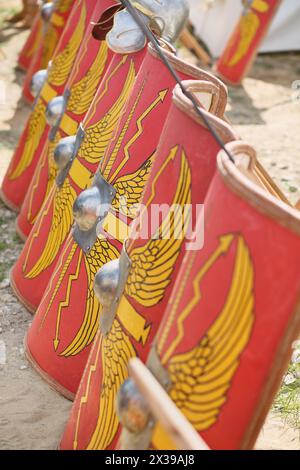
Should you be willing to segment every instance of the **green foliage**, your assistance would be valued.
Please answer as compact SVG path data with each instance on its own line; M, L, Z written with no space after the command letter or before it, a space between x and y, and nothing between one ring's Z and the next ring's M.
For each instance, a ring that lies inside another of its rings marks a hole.
M5 241L1 241L0 239L0 252L6 250L8 247L7 243Z
M5 263L0 263L0 282L2 282L5 278L6 276L7 278L7 273L9 270L11 266Z
M281 388L274 402L273 409L283 417L287 423L300 431L300 343L298 342L293 354L292 361L283 381Z

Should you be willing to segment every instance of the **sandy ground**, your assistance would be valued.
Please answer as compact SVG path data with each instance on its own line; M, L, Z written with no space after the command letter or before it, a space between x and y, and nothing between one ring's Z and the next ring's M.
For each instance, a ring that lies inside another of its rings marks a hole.
M8 283L8 271L20 251L22 245L15 236L14 225L15 216L0 203L0 354L5 352L6 360L0 361L0 449L55 449L57 445L70 409L70 403L48 387L30 367L24 358L23 341L24 335L32 320L30 315L16 300L11 293ZM228 116L243 138L256 147L261 160L288 197L295 202L300 198L300 160L298 155L300 148L300 101L293 100L292 82L300 78L299 54L269 56L258 59L252 72L251 77L245 80L243 87L230 90L230 105ZM12 36L10 31L5 31L5 42L0 43L0 47L5 56L0 55L0 184L23 126L24 121L30 110L20 99L22 74L16 72L14 68L18 51L23 43L26 33L22 32ZM288 427L281 418L271 413L257 443L257 449L300 449L299 431ZM8 3L0 0L0 7Z

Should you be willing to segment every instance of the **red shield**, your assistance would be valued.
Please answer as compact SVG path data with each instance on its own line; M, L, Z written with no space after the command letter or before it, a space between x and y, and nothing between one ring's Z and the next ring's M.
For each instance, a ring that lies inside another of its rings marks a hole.
M86 134L81 147L61 187L54 184L27 240L25 246L12 274L15 287L21 300L30 310L35 311L39 305L73 223L72 208L77 195L91 184L95 172L115 129L135 80L136 74L144 55L144 50L136 54L124 55L115 54L94 100L83 122L82 126ZM21 218L18 222L23 227L24 222ZM32 288L33 283L37 289L34 293Z
M172 399L212 449L251 449L254 445L290 358L292 342L298 337L300 326L299 298L300 294L300 220L299 213L266 192L260 185L253 173L255 152L248 146L240 142L227 146L236 161L235 166L222 151L218 158L218 168L205 201L205 242L202 250L189 252L185 258L168 304L167 309L147 365L155 376L166 379L165 385ZM164 448L164 441L154 435L152 445L159 450ZM240 165L248 157L247 165Z
M25 71L29 69L31 62L36 52L37 51L42 40L42 36L43 24L42 19L39 12L35 18L29 35L19 55L18 60L18 67Z
M231 37L224 51L219 59L216 67L218 73L225 81L235 85L240 83L249 70L256 56L258 49L266 34L273 18L282 0L253 0L247 7Z
M98 335L86 368L61 445L61 449L111 449L116 446L120 430L114 407L116 396L120 386L127 376L128 359L138 356L145 361L158 328L185 251L186 242L183 235L184 225L187 221L189 212L184 211L186 205L203 203L209 185L215 171L216 157L219 147L201 120L197 116L189 102L176 87L174 101L164 128L151 174L142 199L142 216L133 224L129 240L126 244L128 257L131 266L123 295L116 312L111 328L108 333ZM205 88L193 88L196 82L186 82L186 86L203 100L209 103L211 110L218 113L222 116L226 102L226 93L224 88L219 88L216 100L205 97ZM211 124L223 139L228 142L234 139L235 135L228 124L212 114L204 111ZM167 220L170 210L166 214L159 217L153 217L152 207L163 204L167 208L175 208L173 215ZM151 229L147 234L143 230L146 225ZM164 236L169 228L169 238Z
M23 96L29 103L33 103L34 99L31 92L30 86L33 75L38 71L43 69L47 69L49 61L51 60L54 54L60 38L63 32L73 8L74 3L73 0L58 0L54 8L54 10L48 23L44 23L43 34L39 46L32 59L24 81L23 90Z
M82 45L77 55L75 64L64 91L64 95L66 100L66 110L57 129L49 134L48 139L45 144L40 158L38 160L32 180L27 192L19 215L17 221L17 228L23 239L28 236L36 218L54 182L57 175L57 168L53 156L54 150L60 139L72 135L76 135L79 123L81 122L88 111L112 58L113 54L107 46L106 41L101 41L95 40L92 34L93 23L97 21L103 12L111 6L114 0L98 0L89 25L85 34Z
M38 160L43 155L43 151L47 138L49 130L46 120L45 113L47 105L52 99L58 95L62 95L74 63L86 29L90 21L94 7L94 3L86 0L79 0L75 4L69 19L67 26L64 30L55 53L52 68L47 81L42 90L23 132L2 184L1 192L1 196L4 202L11 208L15 210L19 210L22 204L35 169Z
M135 86L129 99L115 135L104 156L100 168L101 174L116 192L111 209L103 223L101 232L89 249L74 240L71 235L64 247L27 337L27 350L35 364L50 376L59 386L65 388L68 394L76 392L91 345L99 326L99 316L101 308L93 290L94 277L98 269L111 260L118 258L123 242L128 234L128 226L134 217L151 169L158 140L169 108L174 81L166 69L161 67L161 63L153 51L149 49L136 80ZM170 54L178 72L183 78L190 77L210 78L209 74L187 65ZM220 88L224 100L226 93L220 82L216 80L219 85L214 87L215 94ZM68 312L73 310L74 305L76 313L70 323ZM127 209L123 204L122 195L128 199ZM68 183L75 188L74 181L69 178ZM35 280L31 278L31 283L27 281L28 289ZM224 110L224 102L220 108ZM160 69L160 73L154 73Z

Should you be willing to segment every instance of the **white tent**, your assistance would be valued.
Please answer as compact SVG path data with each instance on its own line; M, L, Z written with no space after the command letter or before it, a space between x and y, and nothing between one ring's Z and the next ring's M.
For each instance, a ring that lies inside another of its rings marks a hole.
M196 33L206 44L213 57L218 57L223 50L243 10L242 0L188 0L190 7L190 18ZM292 50L300 50L300 0L283 0L274 19L271 27L260 49L261 52L276 52Z

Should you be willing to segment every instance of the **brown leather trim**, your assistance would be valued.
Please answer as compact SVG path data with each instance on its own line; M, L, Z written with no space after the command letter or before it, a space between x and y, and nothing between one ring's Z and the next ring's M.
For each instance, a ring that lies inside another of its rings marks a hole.
M27 340L27 333L24 339L24 347L25 355L28 361L34 370L40 375L42 379L50 385L50 387L72 402L75 398L75 394L74 394L58 383L51 377L37 364L30 351Z
M295 209L284 202L276 198L251 181L244 175L239 170L229 159L225 153L221 151L218 156L218 169L226 185L236 194L245 200L260 212L273 219L288 229L300 236L300 213ZM254 149L247 144L240 141L236 141L227 145L227 147L233 157L240 155L247 154L253 159Z
M268 192L277 198L282 200L284 202L289 205L291 205L290 202L283 193L280 189L275 183L265 169L258 160L257 160L254 172L257 176Z
M212 74L204 70L192 65L181 59L176 56L167 50L162 47L162 50L173 67L177 71L190 75L195 79L198 80L208 81L214 83L218 87L219 91L219 103L218 107L216 111L217 115L219 116L224 114L224 103L227 104L227 100L228 94L227 87L216 77ZM152 44L148 44L148 51L155 57L159 60L160 59Z
M185 87L190 93L194 94L196 101L198 101L199 106L203 107L200 102L197 98L197 93L208 93L212 96L212 100L211 107L207 111L221 118L223 118L227 103L227 101L220 97L220 88L214 83L209 81L199 80L186 80L183 82ZM183 95L184 99L190 101Z
M208 111L212 114L224 120L224 115L227 103L227 98L222 91L222 86L221 88L213 82L205 80L186 80L182 82L184 86L188 91L192 93L206 91L212 94L213 101L211 109ZM195 117L198 117L190 100L182 92L181 88L177 84L173 92L173 99L174 103L180 106L184 106L188 112L190 109L195 115ZM227 120L229 126L231 125Z
M232 127L226 122L215 115L203 109L202 108L202 112L218 134L225 144L239 138ZM202 118L195 111L191 102L182 92L178 84L173 91L173 101L176 106L182 111L193 119L198 124L206 128L207 127ZM218 112L217 109L214 111ZM185 84L185 81L182 82ZM220 106L217 107L220 109Z

